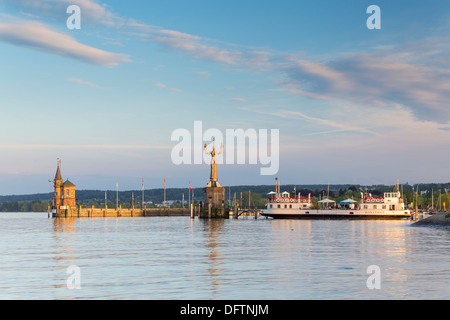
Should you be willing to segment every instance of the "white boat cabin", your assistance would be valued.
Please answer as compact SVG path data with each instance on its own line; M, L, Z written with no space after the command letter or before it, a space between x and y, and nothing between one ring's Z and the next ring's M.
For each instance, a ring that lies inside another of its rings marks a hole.
M369 193L363 194L360 203L360 209L367 210L388 210L392 211L403 210L405 209L403 198L401 196L400 192L388 192L384 194L384 198L375 198Z

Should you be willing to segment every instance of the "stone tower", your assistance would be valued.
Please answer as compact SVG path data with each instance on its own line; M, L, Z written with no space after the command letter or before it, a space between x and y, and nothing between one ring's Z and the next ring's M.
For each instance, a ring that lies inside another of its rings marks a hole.
M59 160L58 159L57 169L54 180L54 189L53 206L54 208L58 208L62 205L61 202L62 192L63 180L61 175L60 166L61 161Z
M54 195L52 205L53 203L53 208L58 209L62 207L76 207L76 195L75 191L76 187L73 183L67 180L63 183L60 166L62 161L58 160L57 169L54 180Z

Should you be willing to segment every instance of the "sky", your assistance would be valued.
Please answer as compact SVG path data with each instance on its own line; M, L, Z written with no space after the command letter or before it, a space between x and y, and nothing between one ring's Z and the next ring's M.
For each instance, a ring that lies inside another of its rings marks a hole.
M260 175L261 164L240 164L224 163L219 166L219 182L223 185L275 184L275 177L283 184L388 184L450 181L450 17L450 3L446 0L421 1L349 0L214 1L198 0L105 1L95 0L0 0L0 195L51 192L51 182L56 171L57 159L61 159L63 178L71 180L80 189L116 190L139 190L144 177L146 188L162 188L165 178L169 187L186 188L190 180L193 187L204 187L208 183L210 171L208 163L176 165L172 160L172 152L177 143L170 138L175 130L184 129L194 133L194 121L201 121L203 129L234 130L279 130L279 170L273 175ZM69 5L79 5L81 28L72 30L67 27ZM367 7L377 5L380 9L381 29L369 29Z

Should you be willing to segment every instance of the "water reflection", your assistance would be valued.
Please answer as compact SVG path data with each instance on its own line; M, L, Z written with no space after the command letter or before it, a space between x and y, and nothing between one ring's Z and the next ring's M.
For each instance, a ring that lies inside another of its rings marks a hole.
M55 269L53 282L56 289L67 289L67 284L66 282L67 278L66 271L69 266L73 265L77 258L77 250L73 244L76 234L75 234L77 218L55 218L53 221L53 258L54 262L53 268ZM57 290L55 293L58 297L62 290Z
M221 244L220 240L222 235L224 231L225 220L221 219L209 219L207 220L203 220L201 221L205 235L206 243L206 247L208 251L208 269L209 275L211 279L211 283L212 293L215 295L219 293L220 281L220 267L222 260L220 256L220 250Z
M391 289L388 293L394 297L401 297L407 290L397 291L396 287L409 281L411 256L416 255L416 243L415 230L409 227L409 222L401 221L332 221L281 220L271 223L271 230L273 245L279 251L273 253L273 258L279 262L273 270L276 277L281 273L279 281L286 283L286 274L291 270L292 277L289 281L296 281L300 287L313 283L316 288L329 287L331 283L341 282L341 287L336 283L335 290L341 293L344 282L355 284L363 294L369 294L365 287L365 281L367 277L367 268L371 265L376 265L381 268L383 275L383 282L388 284ZM369 292L376 296L375 292ZM278 273L274 272L278 269Z
M55 233L68 232L74 232L75 230L75 225L77 220L80 220L77 218L54 218L53 221L53 225Z

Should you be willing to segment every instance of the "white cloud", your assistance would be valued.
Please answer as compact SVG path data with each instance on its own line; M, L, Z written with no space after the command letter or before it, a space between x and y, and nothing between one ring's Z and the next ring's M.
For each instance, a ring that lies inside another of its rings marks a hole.
M125 62L130 62L128 55L108 52L80 43L73 38L65 34L53 30L44 24L39 22L23 21L11 23L0 23L0 40L16 45L46 52L78 60L84 62L101 66L112 67Z

